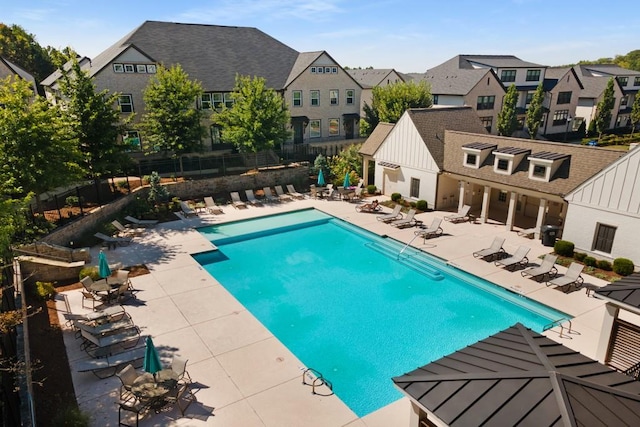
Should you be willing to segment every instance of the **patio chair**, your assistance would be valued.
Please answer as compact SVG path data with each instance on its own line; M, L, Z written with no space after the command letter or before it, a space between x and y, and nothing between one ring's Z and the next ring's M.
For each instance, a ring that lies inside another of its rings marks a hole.
M441 228L442 218L434 218L430 226L427 228L415 231L414 234L421 237L426 241L426 239L439 236L443 233L443 229Z
M401 212L400 212L402 207L400 204L396 204L392 212L388 214L380 215L376 217L377 220L386 223L390 222L394 220L403 218L403 216Z
M138 374L132 364L127 364L123 369L116 373L116 376L120 379L121 383L120 390L120 399L126 399L132 396L131 389L138 375Z
M410 209L407 214L406 218L394 220L389 222L389 224L397 228L406 228L411 227L422 224L422 221L418 220L414 218L417 211L414 209Z
M247 205L241 200L238 192L230 192L230 194L234 208L247 208Z
M584 281L583 277L581 275L584 265L572 261L567 271L563 276L557 277L547 282L546 285L549 286L554 285L564 291L564 287L569 288L573 284L577 290L583 285Z
M115 402L119 405L118 412L118 426L131 427L138 427L139 423L139 419L141 415L143 415L150 410L151 401L141 401L137 399L131 398L130 399L118 402ZM123 417L122 411L135 413L135 424L128 424L124 422L130 422L127 417Z
M130 271L126 270L118 269L115 273L115 277L118 283L125 283L129 286L127 287L131 290L134 290L131 282L129 278Z
M128 300L132 298L136 298L135 292L138 290L131 290L128 282L123 282L125 283L120 284L116 292L114 293L113 302L121 303Z
M143 220L130 216L125 216L125 220L135 225L146 227L152 226L157 224L159 222L156 220Z
M223 212L222 208L219 207L211 196L206 196L208 197L204 197L204 200L205 206L208 212L214 214L222 214Z
M297 192L293 184L288 184L286 185L288 193L293 197L297 199L303 199L306 197L301 193Z
M530 248L526 246L519 246L515 253L512 256L501 259L495 261L495 266L502 266L507 269L511 269L515 270L515 268L520 267L526 267L528 264L528 260L527 255L530 250Z
M119 237L123 237L138 236L144 233L145 229L141 227L137 228L127 228L121 223L117 220L113 220L111 223L118 231Z
M100 232L94 233L94 236L102 240L106 244L109 249L113 248L114 250L118 246L125 246L131 243L132 239L127 237L114 237L108 236Z
M87 301L91 301L91 309L94 310L96 309L96 303L102 304L103 300L101 296L95 294L89 291L83 290L81 290L82 296L81 306L84 308L88 308L90 307L85 307L85 302Z
M91 286L94 282L92 278L90 276L86 276L81 279L80 280L81 283L86 291L91 292L92 292L91 287Z
M192 402L197 401L195 394L191 391L191 387L190 383L181 383L179 382L176 387L174 387L170 390L168 394L163 397L165 404L163 407L172 407L173 405L177 405L182 417L187 409Z
M113 347L120 345L125 348L130 348L135 346L139 342L140 336L140 331L137 326L133 326L133 327L122 330L115 334L104 336L96 336L86 331L81 331L81 335L84 341L81 345L81 350L86 351L91 357L103 357L113 353Z
M83 360L78 362L75 364L77 372L90 372L100 379L108 378L116 374L124 366L131 364L135 366L140 366L144 357L146 348L142 346L124 352L98 359Z
M490 247L474 252L473 255L476 258L481 258L488 261L492 261L498 258L503 257L506 253L502 246L505 242L505 238L499 237L495 237Z
M522 229L517 232L518 236L527 237L529 237L533 235L537 232L539 232L539 228L537 227L533 227L535 228Z
M465 222L470 220L469 212L472 206L468 205L464 205L462 209L456 214L449 215L444 217L445 221L448 221L454 223Z
M557 259L557 255L546 254L540 266L538 267L531 267L524 269L526 270L521 271L521 274L524 278L528 276L537 280L538 278L553 277L557 274L557 270L555 267L555 263Z
M356 212L371 213L379 213L382 209L381 205L378 202L378 200L374 200L373 202L369 203L362 204L355 207Z
M74 321L79 320L87 322L93 322L116 321L128 315L123 306L111 306L104 309L88 313L79 314L71 313L64 313L63 315L67 321L67 323L71 325Z
M191 383L191 378L186 368L187 363L189 359L184 359L177 357L173 357L171 363L171 369L177 376L177 381L183 381Z
M277 195L281 201L285 201L285 202L293 200L293 196L286 193L282 187L283 186L278 185L274 186Z
M187 218L197 216L199 214L184 201L180 201L180 207L182 212Z
M114 322L107 321L103 323L89 322L77 320L73 321L73 326L76 330L76 338L80 337L83 330L95 336L99 336L111 334L133 327L134 325L131 318L128 314L124 317Z
M327 184L326 188L322 193L323 196L326 196L327 199L333 199L334 197L334 192L336 192L338 191L333 188L335 186L331 183L330 183L328 184Z
M252 189L247 189L246 191L245 189L245 194L249 203L255 206L263 205L262 204L262 202L256 198L254 194Z
M310 187L310 194L312 198L316 199L321 196L321 195L316 188L315 184L311 184Z
M263 187L263 190L265 197L269 203L279 202L281 201L279 197L279 196L273 194L271 191L270 187Z

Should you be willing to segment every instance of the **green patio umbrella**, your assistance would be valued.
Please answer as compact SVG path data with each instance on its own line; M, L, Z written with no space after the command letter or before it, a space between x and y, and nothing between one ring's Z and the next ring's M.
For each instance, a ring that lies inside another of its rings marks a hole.
M321 168L318 175L318 179L317 184L320 186L325 186L326 184L324 176L323 171Z
M99 273L100 277L105 279L111 276L111 272L106 256L103 251L99 251L99 266L98 264Z
M159 356L155 347L152 340L151 336L147 336L146 341L146 346L143 364L143 370L154 375L163 368Z
M345 175L345 177L343 183L343 187L346 188L350 187L350 176L348 171Z

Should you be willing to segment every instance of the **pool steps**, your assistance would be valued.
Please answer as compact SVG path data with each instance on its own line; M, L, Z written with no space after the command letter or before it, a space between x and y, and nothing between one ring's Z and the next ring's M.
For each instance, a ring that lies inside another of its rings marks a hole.
M399 246L376 242L369 242L364 245L388 257L396 260L411 269L435 281L439 281L444 279L444 277L437 268L427 264L425 259L419 256L421 252L400 250Z

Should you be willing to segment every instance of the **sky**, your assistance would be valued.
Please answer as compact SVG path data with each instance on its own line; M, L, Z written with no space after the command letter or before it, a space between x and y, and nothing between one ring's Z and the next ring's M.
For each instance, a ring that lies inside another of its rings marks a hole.
M355 67L393 68L402 72L423 72L459 54L489 54L514 55L525 61L551 66L622 55L640 48L640 27L638 23L636 2L629 0L563 0L407 0L403 1L383 0L137 0L0 0L0 22L9 25L16 23L35 36L40 45L61 49L69 45L83 56L94 57L147 20L232 26L255 27L299 52L326 51L342 66Z

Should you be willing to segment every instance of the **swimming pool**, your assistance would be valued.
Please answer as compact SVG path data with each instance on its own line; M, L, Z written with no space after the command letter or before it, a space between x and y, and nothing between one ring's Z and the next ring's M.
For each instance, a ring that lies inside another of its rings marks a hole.
M308 367L314 368L332 382L336 394L360 417L402 397L392 384L391 377L400 375L520 322L537 331L565 315L465 273L413 248L404 249L400 242L380 237L315 210L314 209L207 227L198 230L218 247L217 251L194 255L195 259L231 293Z

